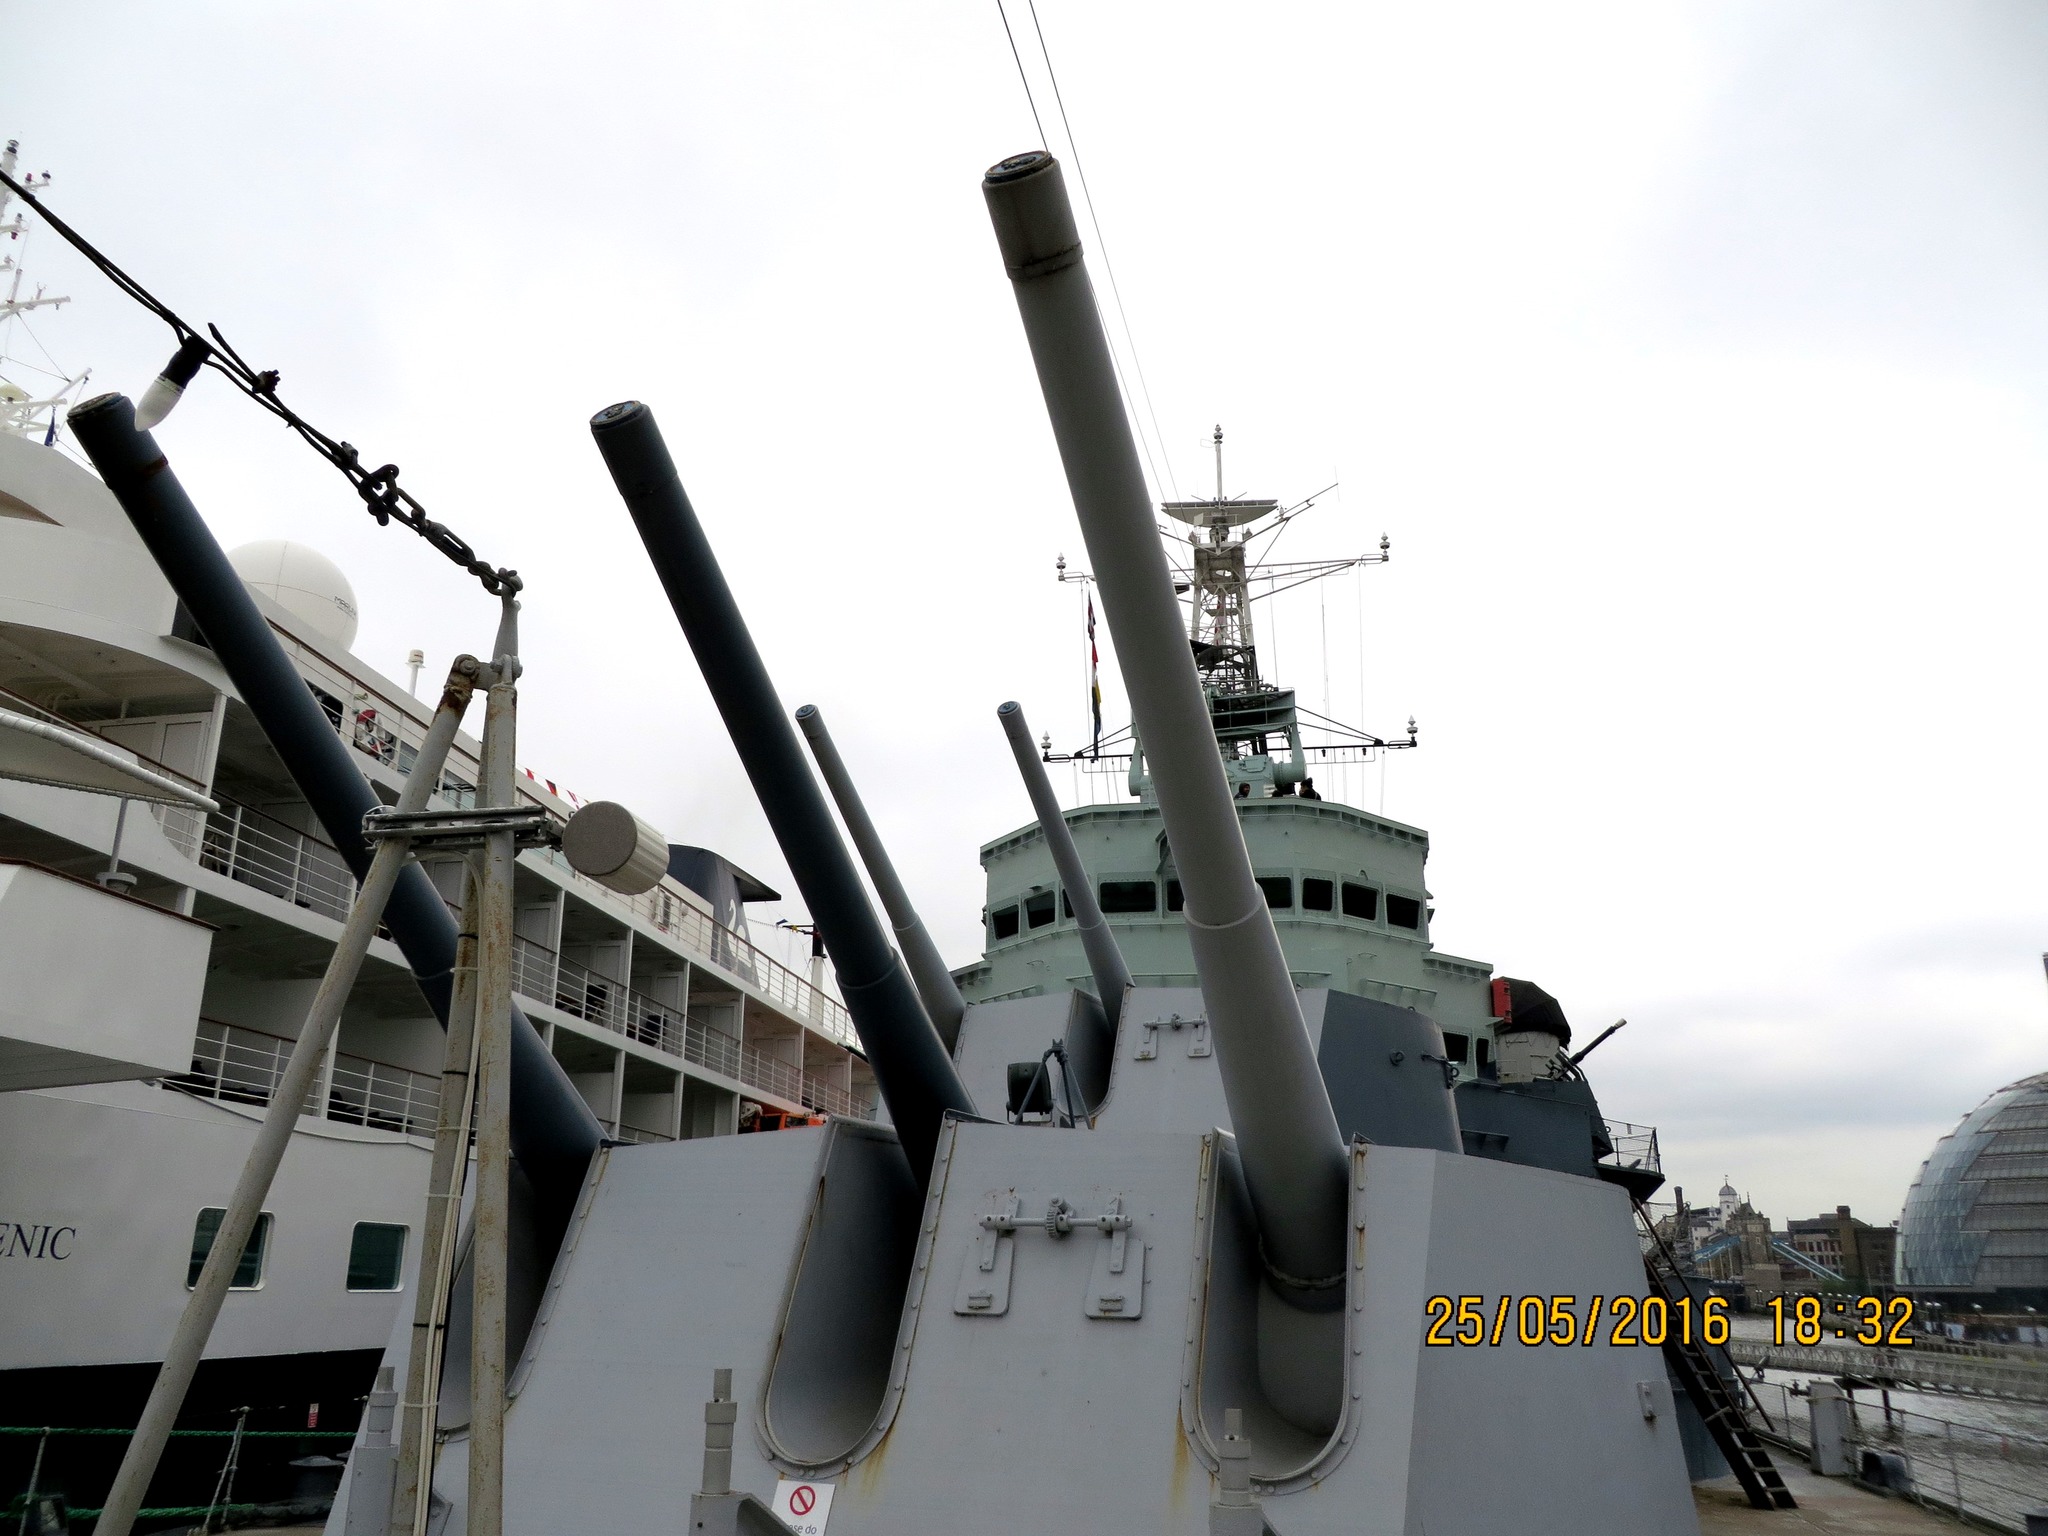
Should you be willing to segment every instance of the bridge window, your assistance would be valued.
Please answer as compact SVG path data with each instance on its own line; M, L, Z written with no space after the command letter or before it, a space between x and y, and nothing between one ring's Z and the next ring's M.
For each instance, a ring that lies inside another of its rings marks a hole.
M1051 891L1028 896L1023 905L1028 928L1035 929L1052 924L1055 919L1055 899Z
M1184 895L1182 887L1179 881L1170 879L1167 883L1167 911L1172 912L1179 912L1184 910Z
M1346 881L1342 886L1342 912L1344 916L1369 921L1375 920L1377 916L1378 892L1375 888Z
M231 1282L231 1289L247 1290L260 1288L263 1282L268 1243L273 1223L272 1213L262 1212L245 1246ZM201 1210L195 1224L188 1268L187 1288L195 1288L226 1213L224 1208L208 1207Z
M1304 877L1301 883L1301 905L1306 910L1328 912L1334 909L1335 888L1332 880L1310 877Z
M1019 913L1015 905L994 910L991 914L991 926L994 939L1000 941L1015 937L1019 930Z
M402 1225L360 1222L354 1225L345 1286L349 1291L387 1292L400 1290L407 1227Z
M1389 924L1412 930L1420 930L1422 909L1420 900L1389 893L1386 899L1386 915Z
M1157 889L1154 881L1103 881L1099 888L1100 905L1105 913L1129 913L1152 912L1157 909Z
M1462 1064L1468 1061L1470 1040L1466 1035L1447 1032L1444 1036L1446 1059L1454 1063Z
M1291 909L1294 905L1292 878L1287 876L1257 877L1257 883L1264 894L1267 906L1276 909Z

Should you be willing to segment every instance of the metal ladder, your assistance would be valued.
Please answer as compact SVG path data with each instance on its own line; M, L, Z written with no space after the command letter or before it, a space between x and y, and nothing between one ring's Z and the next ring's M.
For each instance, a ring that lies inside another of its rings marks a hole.
M1708 1347L1671 1327L1662 1346L1666 1362L1683 1387L1753 1507L1760 1509L1794 1509L1797 1503L1773 1463L1764 1444L1752 1428L1740 1402L1716 1367ZM1677 1267L1676 1258L1657 1232L1647 1209L1638 1201L1635 1212L1651 1246L1643 1256L1650 1295L1661 1296L1676 1316L1679 1301L1689 1294Z

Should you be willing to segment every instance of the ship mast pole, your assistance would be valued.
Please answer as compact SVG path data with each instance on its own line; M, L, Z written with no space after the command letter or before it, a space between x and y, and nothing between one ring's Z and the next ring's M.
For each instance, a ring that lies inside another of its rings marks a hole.
M509 828L488 831L484 840L479 900L477 1002L477 1165L472 1254L471 1414L466 1536L500 1536L503 1522L504 1423L506 1402L511 1126L510 1082L515 835ZM484 803L506 811L514 807L518 602L507 591L494 659L495 680L488 693L482 755Z
M374 935L411 849L403 837L380 842L361 884L305 1022L274 1088L265 1114L119 1468L97 1525L106 1536L129 1535L251 1237ZM458 659L397 808L399 815L421 812L435 786L481 668L473 657Z

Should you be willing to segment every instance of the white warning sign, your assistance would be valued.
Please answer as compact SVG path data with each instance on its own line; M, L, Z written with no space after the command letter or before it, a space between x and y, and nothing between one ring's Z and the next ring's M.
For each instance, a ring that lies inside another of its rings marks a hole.
M772 1505L774 1513L800 1536L824 1536L835 1486L829 1483L783 1479L778 1481Z

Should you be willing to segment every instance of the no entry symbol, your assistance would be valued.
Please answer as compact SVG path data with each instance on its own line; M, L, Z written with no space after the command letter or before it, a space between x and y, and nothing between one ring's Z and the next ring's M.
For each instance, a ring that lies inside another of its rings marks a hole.
M800 1516L809 1514L816 1505L816 1491L811 1485L799 1485L790 1492L790 1509L793 1514Z

